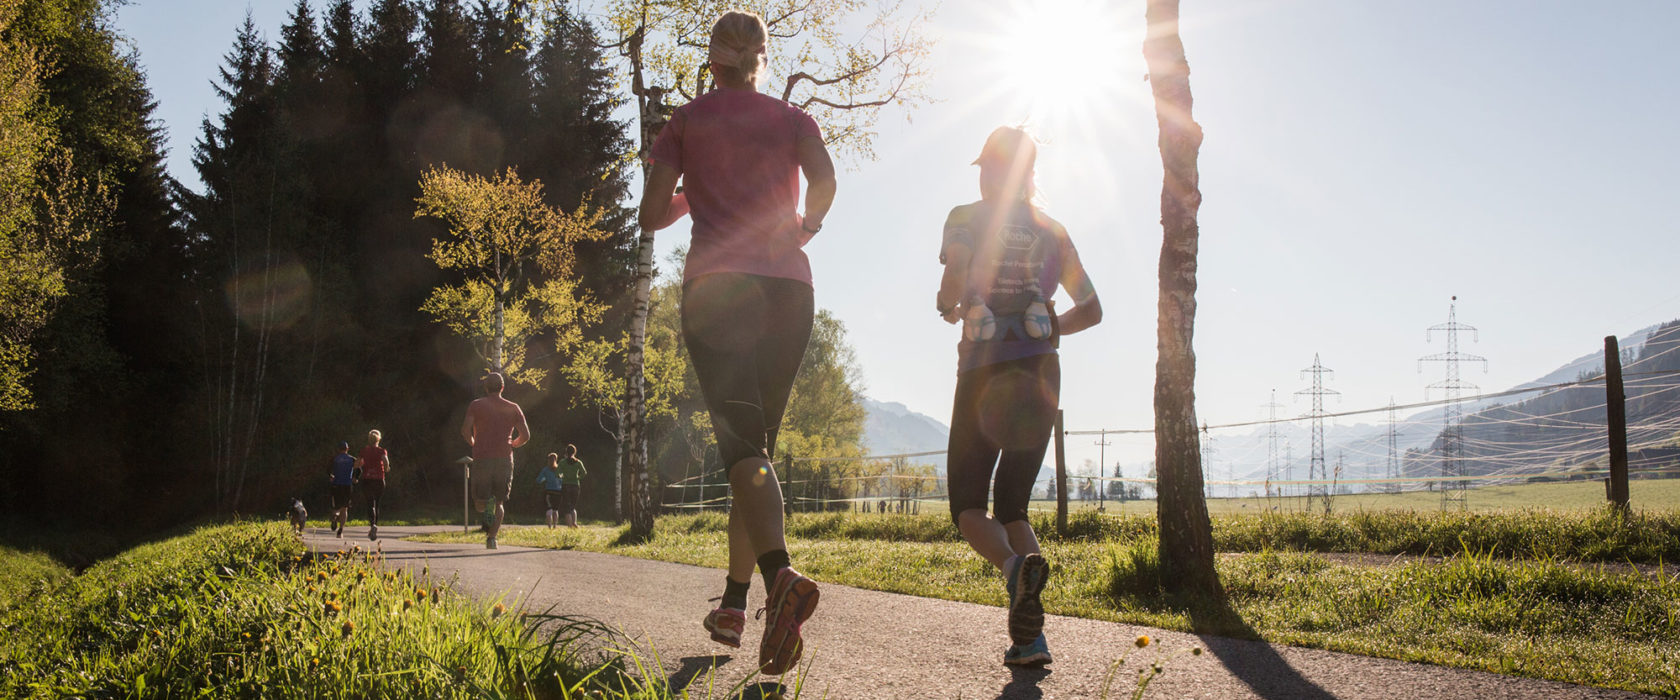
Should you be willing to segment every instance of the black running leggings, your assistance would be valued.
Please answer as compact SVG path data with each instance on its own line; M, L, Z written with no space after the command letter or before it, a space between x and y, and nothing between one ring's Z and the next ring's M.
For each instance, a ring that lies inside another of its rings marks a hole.
M683 286L682 321L684 340L714 426L720 456L727 469L750 457L773 458L777 434L811 333L814 312L813 287L800 281L740 273L712 273L687 281Z
M1059 357L1052 352L985 366L958 375L948 447L947 473L953 522L966 510L987 508L988 485L992 487L995 518L1002 523L1026 520L1031 493L1043 462L1059 405Z
M379 517L379 507L385 484L385 479L368 479L364 478L361 482L361 488L369 509L369 519L371 525L377 525Z

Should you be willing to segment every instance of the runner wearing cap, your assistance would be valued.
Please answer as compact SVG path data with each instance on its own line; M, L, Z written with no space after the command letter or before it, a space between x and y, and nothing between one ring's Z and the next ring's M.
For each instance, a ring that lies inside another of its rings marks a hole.
M958 374L948 446L948 474L951 516L970 547L1004 572L1009 603L1008 629L1011 642L1002 659L1006 665L1049 664L1040 595L1050 572L1026 514L1031 491L1040 471L1058 408L1060 376L1056 339L1096 325L1102 318L1100 302L1064 227L1034 205L1033 173L1037 145L1021 128L1001 127L991 132L977 161L982 200L953 208L945 224L940 259L945 268L935 304L944 321L965 325L958 346ZM1052 315L1050 302L1059 284L1074 301L1074 307L1059 317ZM993 512L987 512L988 486L994 494Z
M350 444L346 441L340 441L338 448L338 453L332 457L329 463L330 493L333 511L331 522L335 533L339 538L343 538L343 529L347 521L355 478L356 459L349 455Z

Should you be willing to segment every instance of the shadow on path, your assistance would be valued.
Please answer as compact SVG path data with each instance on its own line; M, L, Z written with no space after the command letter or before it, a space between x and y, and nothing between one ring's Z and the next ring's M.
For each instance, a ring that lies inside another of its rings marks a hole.
M764 681L747 687L739 694L733 697L732 700L779 700L787 694L788 690L785 685L772 681Z
M1010 666L1012 679L999 693L996 700L1038 700L1044 696L1038 684L1051 674L1051 670L1043 667L1024 667Z
M701 674L709 672L718 667L731 661L733 657L726 655L713 655L709 656L693 656L680 659L680 666L678 670L667 678L667 686L672 693L680 693L688 688Z
M1260 640L1264 638L1222 599L1216 603L1192 606L1188 611L1194 630L1217 630L1227 636L1198 635L1208 650L1232 675L1245 684L1257 695L1268 700L1332 700L1335 696L1302 675L1268 643Z

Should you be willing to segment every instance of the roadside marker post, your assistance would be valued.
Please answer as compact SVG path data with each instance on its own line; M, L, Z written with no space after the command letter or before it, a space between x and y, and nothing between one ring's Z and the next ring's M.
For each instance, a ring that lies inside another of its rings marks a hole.
M1608 488L1608 498L1612 505L1625 512L1629 507L1628 463L1625 400L1620 352L1617 339L1614 335L1605 337L1605 364L1609 475Z
M470 492L470 471L473 460L469 455L456 461L463 466L463 534L468 534L470 530L470 515L471 511Z

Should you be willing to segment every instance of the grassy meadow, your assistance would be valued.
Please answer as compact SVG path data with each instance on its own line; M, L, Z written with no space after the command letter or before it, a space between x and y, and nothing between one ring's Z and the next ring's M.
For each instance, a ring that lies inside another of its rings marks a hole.
M1066 535L1056 535L1048 517L1035 518L1054 574L1043 600L1051 613L1131 623L1668 695L1680 695L1680 572L1670 564L1680 558L1680 513L1641 513L1624 521L1605 511L1530 511L1495 513L1369 512L1329 516L1285 513L1265 516L1220 516L1215 519L1215 544L1223 553L1217 564L1228 595L1224 601L1176 600L1159 590L1153 518L1076 513ZM959 540L947 517L932 515L795 514L788 520L789 548L796 566L820 580L884 591L1002 606L1005 594L999 575ZM725 516L714 513L662 518L651 541L624 545L624 529L601 526L573 529L511 528L500 537L504 544L587 550L714 567L726 558ZM1323 552L1432 555L1440 559L1406 559L1384 564L1347 563ZM437 542L477 542L481 535L449 532L421 538ZM1644 562L1639 570L1616 562Z
M1566 511L1589 511L1602 508L1607 502L1604 484L1600 480L1479 486L1467 489L1466 508L1479 512L1505 511L1532 508ZM1380 493L1335 495L1332 508L1340 512L1406 510L1427 511L1440 510L1441 492L1420 490L1394 494ZM1267 499L1259 496L1227 497L1226 487L1216 485L1207 501L1210 514L1251 514L1263 512L1289 512L1303 510L1308 500L1300 496ZM1629 481L1630 503L1635 510L1680 511L1680 479L1641 479ZM1154 515L1157 502L1150 500L1118 502L1111 499L1100 504L1107 513ZM1056 501L1039 499L1032 502L1033 510L1054 511ZM1070 510L1096 509L1099 501L1070 501ZM1241 486L1239 491L1246 494L1255 487ZM1311 509L1320 510L1320 503L1314 502Z

